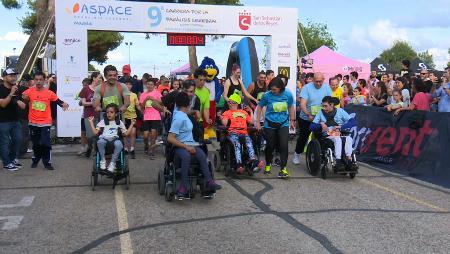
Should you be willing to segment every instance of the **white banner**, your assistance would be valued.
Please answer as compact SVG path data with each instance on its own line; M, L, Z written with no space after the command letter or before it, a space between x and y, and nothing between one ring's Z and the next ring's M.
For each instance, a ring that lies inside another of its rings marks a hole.
M58 86L58 95L70 104L70 110L66 112L58 111L58 137L72 137L80 135L80 121L82 109L75 100L76 95L81 89L81 83L88 73L87 48L87 30L102 30L128 32L167 33L171 32L186 33L236 35L247 35L272 36L269 40L270 56L267 60L267 68L279 72L290 75L288 87L295 96L297 47L297 30L298 18L297 9L285 8L208 5L174 4L116 1L68 1L56 0L56 22Z

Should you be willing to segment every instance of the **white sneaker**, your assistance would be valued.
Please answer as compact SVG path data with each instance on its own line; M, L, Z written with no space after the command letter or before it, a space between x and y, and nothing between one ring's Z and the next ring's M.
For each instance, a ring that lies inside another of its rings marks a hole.
M108 167L107 170L111 172L111 173L115 171L116 170L116 166L114 162L111 162Z
M105 170L106 168L106 160L101 160L100 163L100 169Z
M13 171L17 171L20 169L12 163L10 163L2 168L5 168L3 169L13 172Z
M28 147L27 152L28 153L32 153L33 151L33 149L29 149Z
M300 154L294 153L293 164L297 165L300 164L301 156Z

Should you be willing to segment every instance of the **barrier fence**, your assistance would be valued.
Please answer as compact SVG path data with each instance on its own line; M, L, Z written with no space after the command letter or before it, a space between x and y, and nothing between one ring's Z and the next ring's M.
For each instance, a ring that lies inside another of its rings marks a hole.
M353 147L356 151L358 155L358 160L378 167L384 169L400 172L414 174L426 179L433 179L439 184L450 185L450 113L442 113L418 111L412 111L402 112L399 116L394 116L392 112L388 112L383 108L351 105L345 108L347 112L356 114L358 125L352 129Z

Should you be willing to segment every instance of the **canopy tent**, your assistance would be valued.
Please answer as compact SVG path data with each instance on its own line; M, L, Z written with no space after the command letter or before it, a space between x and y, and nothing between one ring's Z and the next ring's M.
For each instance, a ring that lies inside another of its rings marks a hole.
M312 64L312 68L303 70L305 73L316 72L320 72L324 74L325 78L325 82L328 82L328 79L338 74L347 75L354 71L358 72L360 78L365 79L369 78L370 74L370 64L358 61L347 57L337 53L325 46L323 46L308 55L304 57L305 60Z
M432 68L423 61L418 58L415 58L411 63L410 68L414 73L418 73L423 69L432 70Z
M379 74L393 73L396 72L390 65L378 57L377 57L370 63L371 71L375 71Z
M187 63L186 64L176 69L171 71L170 74L171 76L184 75L189 75L190 73L190 65L191 64Z

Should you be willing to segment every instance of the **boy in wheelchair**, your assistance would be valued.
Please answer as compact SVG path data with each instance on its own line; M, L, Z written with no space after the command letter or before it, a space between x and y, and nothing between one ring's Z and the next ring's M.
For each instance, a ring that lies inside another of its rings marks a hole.
M238 109L239 105L240 105L242 100L240 94L235 93L230 96L228 102L229 110L225 111L221 116L221 121L223 125L228 127L228 138L234 147L236 163L236 174L243 174L245 170L243 165L242 158L242 154L240 141L241 139L245 141L245 145L247 148L249 159L250 159L249 164L254 172L263 169L265 165L263 161L258 161L253 147L253 143L248 133L247 123L252 124L253 122L253 114L251 109L249 106L245 106L244 109Z
M123 136L127 136L131 133L136 121L133 119L128 130L125 127L124 123L117 117L119 109L117 105L113 104L106 105L106 111L104 119L99 122L95 128L94 123L94 117L90 117L89 120L92 131L94 135L98 136L97 145L98 150L100 155L100 169L103 170L107 169L109 172L113 173L116 169L116 163L119 156L123 148L123 145L121 140ZM105 153L108 142L114 144L114 151L108 168L106 168L106 162Z
M221 189L221 185L216 184L209 169L207 158L199 143L194 141L193 134L193 125L187 114L190 101L189 96L184 92L180 92L176 97L176 105L177 109L172 116L172 121L167 140L174 148L175 159L181 161L181 183L176 193L176 197L178 200L189 199L189 170L191 163L192 157L195 157L200 166L206 184L206 188L213 191Z
M346 163L351 170L356 170L357 166L355 162L352 162L352 155L353 151L352 146L352 138L347 135L343 135L344 130L352 127L356 125L354 118L351 118L349 114L342 108L335 108L340 103L338 98L329 96L325 96L322 101L322 110L318 112L309 128L315 133L319 133L318 137L326 138L332 141L334 145L334 155L336 159L336 170L342 170L346 168L342 158L342 139L345 139L344 151L346 158Z

